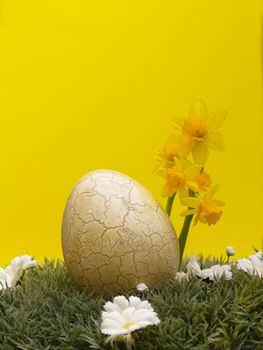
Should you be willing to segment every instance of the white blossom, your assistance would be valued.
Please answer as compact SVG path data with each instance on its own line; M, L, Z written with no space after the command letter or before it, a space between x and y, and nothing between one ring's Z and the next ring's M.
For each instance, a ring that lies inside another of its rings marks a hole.
M250 260L245 258L239 259L237 261L237 268L246 272L251 275L256 275L260 277L263 277L263 256L261 251L260 251L255 254L250 256Z
M235 251L233 247L231 246L227 246L226 249L226 253L228 257L233 256L235 256Z
M177 272L175 278L177 280L180 282L184 280L189 281L190 274L188 273L186 273L182 271L181 272Z
M104 310L106 310L102 312L102 319L101 330L103 334L109 335L108 340L113 346L113 342L121 341L125 341L128 347L134 344L134 340L132 336L132 332L150 325L157 325L160 321L156 313L153 309L151 305L148 301L143 301L139 298L134 296L130 296L128 300L123 296L118 296L113 299L113 302L107 302L104 306Z
M5 289L10 286L8 286L7 278L5 270L6 269L0 268L0 290Z
M18 270L25 270L38 265L38 263L34 260L33 260L31 256L27 255L24 255L16 257L10 262L10 265L13 269L17 271Z
M226 280L230 280L232 277L231 266L229 265L213 265L211 268L203 269L201 273L201 277L205 279L207 278L210 280L216 280L220 279L224 276Z
M256 257L258 259L263 260L263 255L261 251L259 251L255 254L250 256L250 259Z
M37 265L37 261L33 260L31 256L27 255L22 255L24 256L19 256L13 259L10 264L5 269L1 268L0 269L0 289L13 288L21 278L25 270L32 267Z
M144 283L139 283L136 287L137 291L142 292L147 292L149 290L148 286Z
M186 267L187 269L187 273L195 276L202 277L202 272L199 264L196 257L192 255L191 255L188 262Z
M253 275L254 271L253 266L250 260L246 258L242 258L237 260L237 268L241 270L245 271L250 274Z
M189 280L191 276L195 276L204 279L216 280L222 278L223 276L228 280L232 278L231 266L227 264L228 265L215 265L209 268L205 269L202 270L195 256L190 256L190 257L186 267L187 271L187 273L181 272L177 273L176 278L176 279L180 281L185 280Z

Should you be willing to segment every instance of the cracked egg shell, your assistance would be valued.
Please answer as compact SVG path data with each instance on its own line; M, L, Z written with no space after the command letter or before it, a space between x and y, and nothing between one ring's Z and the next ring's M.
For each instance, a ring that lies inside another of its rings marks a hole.
M110 170L97 170L87 174L77 183L69 197L65 207L62 226L62 244L65 263L73 280L83 290L97 294L109 295L123 293L135 288L138 283L142 282L149 286L157 284L163 284L176 274L179 262L178 241L171 221L161 206L145 188L132 178L118 172Z

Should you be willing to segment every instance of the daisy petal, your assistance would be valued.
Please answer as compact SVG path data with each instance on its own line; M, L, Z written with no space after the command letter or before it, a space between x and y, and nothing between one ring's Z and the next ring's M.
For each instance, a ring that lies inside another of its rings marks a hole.
M122 316L123 316L125 320L127 320L131 319L135 311L135 308L134 307L130 307L126 309L125 309L122 314Z
M253 274L253 266L250 260L249 260L245 258L240 258L242 259L237 260L237 268L244 271L248 272L249 274Z
M129 307L129 304L127 299L123 296L118 296L114 297L113 301L115 305L116 305L121 309L119 310L123 310Z
M116 335L127 334L128 332L129 331L125 329L121 329L107 328L102 328L101 331L103 334L110 335Z
M134 307L136 310L137 308L141 303L141 299L137 297L133 296L131 296L130 295L129 300L130 307Z
M146 300L144 300L144 302L143 300L139 306L139 308L141 308L153 311L153 309L150 303Z
M119 309L120 308L113 303L108 301L104 306L104 309L108 312L114 311L118 311Z
M112 319L110 319L108 318L104 320L101 326L103 329L106 328L110 328L119 329L121 324L120 322Z

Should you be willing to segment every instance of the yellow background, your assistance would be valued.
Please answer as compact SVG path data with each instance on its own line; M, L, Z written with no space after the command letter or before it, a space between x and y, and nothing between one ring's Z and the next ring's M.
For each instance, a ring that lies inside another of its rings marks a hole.
M60 230L65 201L76 181L85 173L98 168L110 168L126 173L141 182L164 204L160 196L162 181L151 173L155 163L153 152L160 149L172 130L171 117L185 115L193 99L198 96L204 98L210 110L228 109L228 119L223 128L227 151L223 154L213 153L208 162L208 170L222 186L217 196L227 204L222 219L216 226L210 227L199 224L191 230L186 252L220 255L227 245L234 245L239 256L251 254L253 246L260 248L263 230L262 169L262 140L260 29L261 3L256 1L219 0L165 1L144 1L24 0L1 0L0 5L0 141L1 163L0 183L1 189L0 203L1 245L0 264L7 264L12 257L26 252L41 260L45 257L62 256ZM178 231L180 222L176 220L175 224Z

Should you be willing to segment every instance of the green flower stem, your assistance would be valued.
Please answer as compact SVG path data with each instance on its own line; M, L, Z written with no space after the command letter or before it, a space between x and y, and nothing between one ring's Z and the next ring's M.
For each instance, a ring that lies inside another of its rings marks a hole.
M166 210L167 213L169 217L170 217L170 216L172 209L173 204L176 193L175 192L172 196L168 197L167 201Z
M188 234L190 226L193 216L193 214L189 215L187 215L184 220L183 226L179 237L179 241L180 255L180 264L184 253L184 251Z

